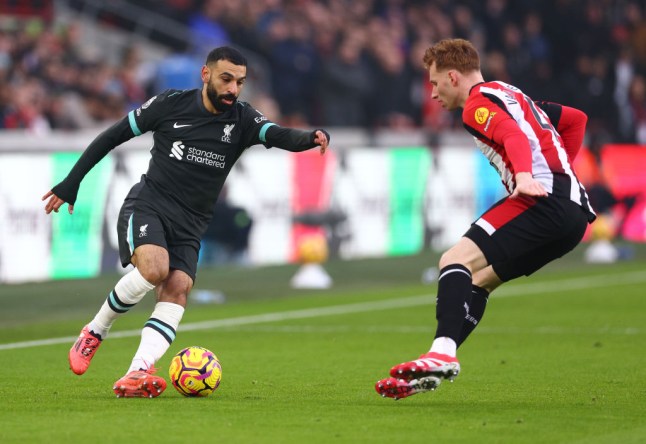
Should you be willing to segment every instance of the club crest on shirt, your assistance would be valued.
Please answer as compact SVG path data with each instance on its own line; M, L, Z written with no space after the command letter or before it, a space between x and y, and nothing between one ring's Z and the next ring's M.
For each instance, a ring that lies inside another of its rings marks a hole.
M229 124L225 126L223 130L224 134L221 140L224 142L231 143L231 133L235 125L236 124Z
M489 110L484 107L480 107L476 109L474 117L477 123L480 124L484 124L489 116Z

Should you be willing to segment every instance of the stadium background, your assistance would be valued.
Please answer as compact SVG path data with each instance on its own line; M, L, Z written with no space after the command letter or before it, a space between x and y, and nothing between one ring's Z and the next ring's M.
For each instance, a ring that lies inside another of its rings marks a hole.
M287 126L328 128L333 137L331 154L322 158L312 153L297 155L255 147L245 154L229 179L226 201L247 210L253 221L245 263L255 265L295 261L299 240L313 232L328 237L333 255L345 259L415 254L427 249L440 250L459 238L472 219L504 193L497 178L459 126L459 116L431 104L425 74L418 61L427 43L455 35L473 40L482 51L484 77L512 82L535 99L553 100L583 109L590 116L585 150L577 160L577 171L588 187L596 207L603 215L597 237L642 242L646 241L646 19L645 3L636 1L388 1L158 1L14 1L0 0L0 283L96 276L116 268L114 220L123 196L146 167L150 138L142 135L114 151L84 180L74 216L46 217L40 197L56 183L97 133L156 93L168 87L190 88L199 86L198 72L207 51L220 44L236 45L248 55L250 80L243 97L273 120Z

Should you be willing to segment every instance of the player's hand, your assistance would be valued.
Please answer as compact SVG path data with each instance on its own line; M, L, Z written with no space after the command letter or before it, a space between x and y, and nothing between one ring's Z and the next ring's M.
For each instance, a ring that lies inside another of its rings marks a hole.
M515 199L521 196L521 195L533 197L546 197L548 194L543 185L532 177L531 173L527 172L516 173L515 180L516 178L516 186L510 198Z
M43 196L41 200L44 201L49 198L45 206L45 210L46 214L50 214L53 211L58 214L59 208L66 202L57 196L50 190ZM73 205L68 205L68 210L69 214L73 214Z
M315 133L315 137L314 142L318 145L320 146L320 155L324 155L327 150L328 146L328 139L324 132L318 129Z

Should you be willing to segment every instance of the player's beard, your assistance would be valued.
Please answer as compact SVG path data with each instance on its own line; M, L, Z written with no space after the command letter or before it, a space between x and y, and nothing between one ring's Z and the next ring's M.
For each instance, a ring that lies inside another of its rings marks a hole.
M221 112L225 112L231 109L235 104L237 100L236 96L232 94L225 94L219 95L213 86L209 83L207 86L207 96L212 104L217 110ZM224 103L223 100L230 100L233 102L230 104Z

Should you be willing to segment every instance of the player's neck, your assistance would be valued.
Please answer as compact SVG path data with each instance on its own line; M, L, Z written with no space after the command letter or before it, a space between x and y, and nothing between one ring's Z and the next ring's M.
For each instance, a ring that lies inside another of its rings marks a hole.
M462 89L463 87L460 102L460 107L463 108L474 86L484 82L484 79L480 71L474 71L463 76Z

